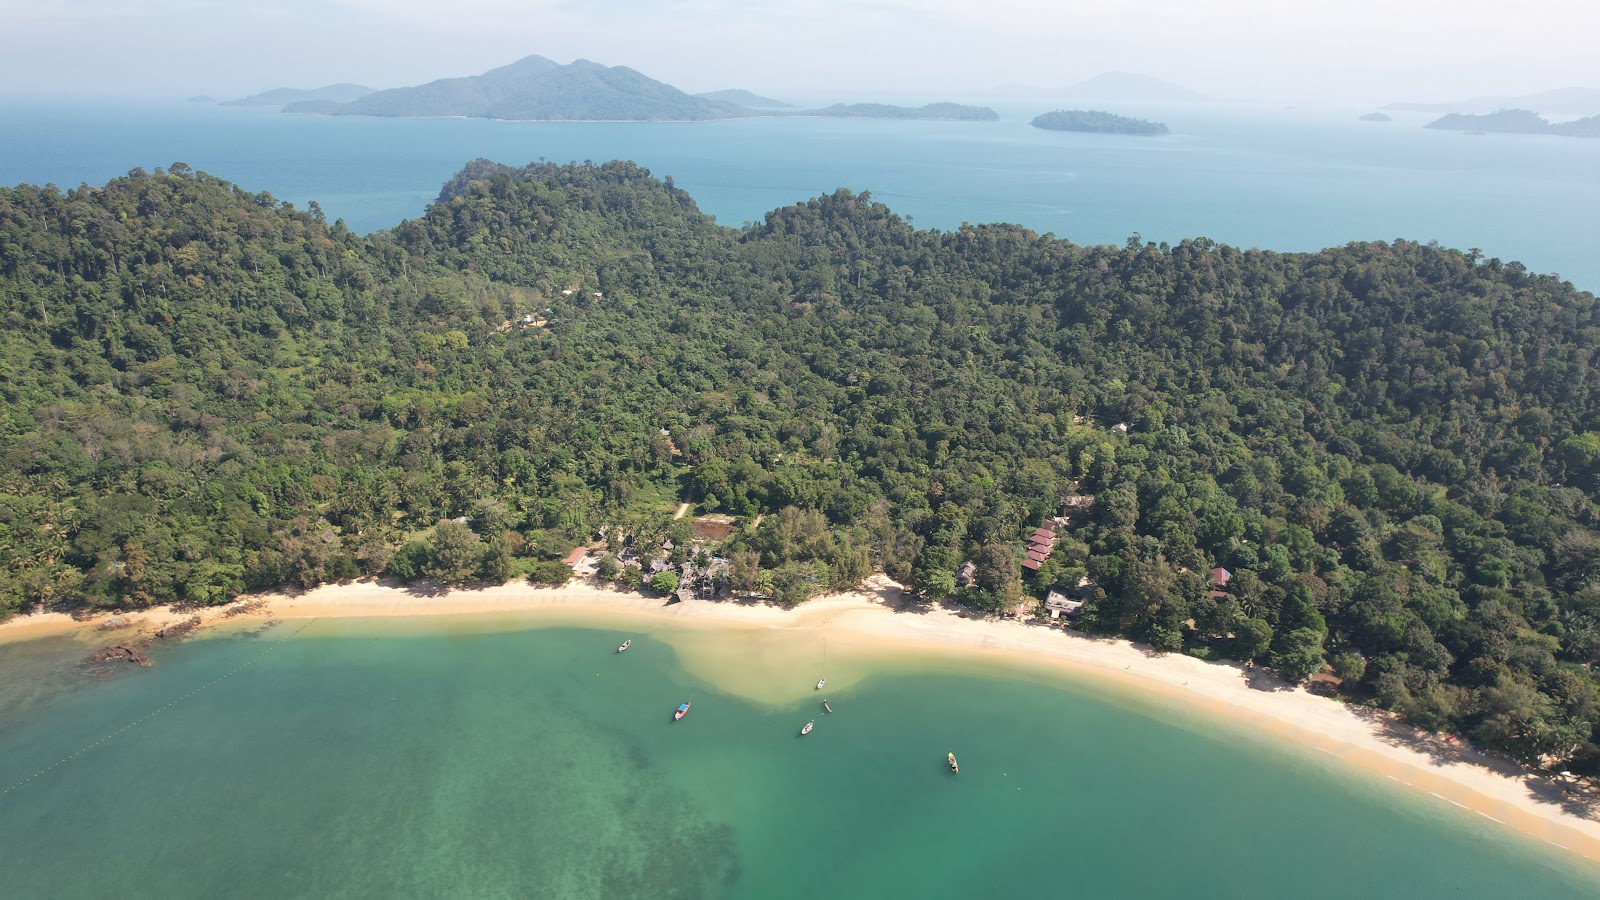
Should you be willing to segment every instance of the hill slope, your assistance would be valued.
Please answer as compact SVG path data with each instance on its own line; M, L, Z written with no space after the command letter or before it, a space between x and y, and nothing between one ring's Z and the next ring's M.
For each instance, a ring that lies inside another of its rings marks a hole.
M747 90L739 89L727 89L696 94L701 98L717 102L755 109L771 109L794 108L793 104L756 94Z
M730 540L731 586L791 601L858 581L875 565L930 595L993 608L1091 579L1080 627L1133 636L1162 649L1257 660L1298 679L1333 660L1347 692L1523 757L1594 772L1600 627L1600 381L1592 356L1600 335L1596 298L1519 266L1417 243L1361 243L1304 255L1241 250L1206 241L1086 248L1003 225L920 232L868 197L843 191L780 210L744 230L716 226L685 193L631 165L505 167L477 161L419 218L366 238L182 166L83 189L0 188L0 608L222 601L243 589L388 573L401 578L500 579L557 557L604 526L650 554L672 530L671 498L685 490L707 508L767 518ZM1074 498L1045 567L1024 579L1018 564L1023 536ZM1234 573L1218 597L1205 574L1217 565ZM970 588L955 580L969 558L977 570Z
M374 93L374 89L356 84L340 83L312 89L277 88L243 98L222 102L228 106L284 106L295 103L340 103L349 102Z

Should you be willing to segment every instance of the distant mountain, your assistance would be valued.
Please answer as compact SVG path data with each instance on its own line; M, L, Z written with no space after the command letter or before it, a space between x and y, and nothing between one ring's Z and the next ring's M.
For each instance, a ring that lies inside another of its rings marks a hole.
M1153 136L1168 134L1169 130L1166 124L1116 115L1098 110L1057 110L1037 116L1030 124L1034 127L1049 130L1112 134Z
M1600 90L1588 88L1568 87L1519 96L1481 96L1461 101L1442 103L1395 103L1387 105L1384 109L1402 111L1450 113L1487 113L1510 108L1535 110L1545 114L1569 114L1592 115L1600 114Z
M1551 132L1564 136L1596 138L1600 136L1600 114L1568 122L1551 125Z
M356 84L340 83L312 89L278 88L240 99L226 101L221 105L234 106L286 106L293 103L312 102L343 103L374 93L374 89Z
M1394 121L1391 117L1381 112L1370 112L1359 117L1360 121L1371 122L1377 122L1381 123Z
M696 94L695 96L708 100L753 109L771 109L794 108L793 104L762 96L744 89L726 89Z
M199 103L216 103L217 101L214 97L207 95L196 95L188 98L188 102Z
M1535 113L1525 109L1506 109L1488 114L1448 114L1424 126L1431 129L1490 133L1547 134L1574 137L1600 137L1600 115L1562 123L1552 123Z
M774 115L786 115L816 117L896 119L909 120L950 120L997 121L1000 116L991 108L942 102L928 104L921 107L907 107L873 103L835 104L825 108L799 111L791 113L774 113Z
M1072 99L1086 99L1143 102L1172 102L1206 100L1205 96L1171 82L1140 74L1120 72L1107 72L1070 86L1062 91L1055 92L1056 96Z
M516 120L605 121L713 120L746 116L750 111L734 104L694 97L627 67L610 67L581 59L565 66L536 54L476 76L443 79L420 85L376 92L345 103L302 103L285 106L286 113L391 117L462 117Z

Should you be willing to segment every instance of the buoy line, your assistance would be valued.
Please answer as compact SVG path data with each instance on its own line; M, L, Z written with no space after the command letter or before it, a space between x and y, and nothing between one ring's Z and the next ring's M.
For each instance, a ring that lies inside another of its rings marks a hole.
M201 685L155 709L135 720L68 755L49 766L0 791L0 796L8 794L144 722L180 702L255 664L283 644L297 635L318 619L313 617L291 633L276 641L252 658L233 669Z

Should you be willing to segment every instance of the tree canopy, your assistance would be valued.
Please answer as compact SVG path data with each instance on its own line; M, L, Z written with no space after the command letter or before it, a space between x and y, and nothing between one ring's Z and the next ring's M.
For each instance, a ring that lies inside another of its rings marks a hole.
M858 581L875 567L925 592L991 605L1092 581L1084 626L1202 655L1253 659L1299 679L1332 662L1349 691L1526 759L1595 760L1595 664L1600 661L1600 394L1593 356L1600 334L1595 298L1516 264L1413 242L1359 243L1305 255L1234 249L1205 240L1084 247L1005 224L918 231L868 196L842 191L779 210L744 228L718 227L684 192L629 163L509 168L479 161L464 168L423 216L370 237L179 164L93 186L0 189L0 615L35 604L100 607L223 602L246 590L384 574L445 579L565 576L549 564L602 526L665 536L680 492L709 509L767 519L730 542L734 581L790 602ZM1094 498L1069 510L1048 564L1022 578L1021 539L1073 498ZM1202 574L1219 565L1235 574L1222 590Z

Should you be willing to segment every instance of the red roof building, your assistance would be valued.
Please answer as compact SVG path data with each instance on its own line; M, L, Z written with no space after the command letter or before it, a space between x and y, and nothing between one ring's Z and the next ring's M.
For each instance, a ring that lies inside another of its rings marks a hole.
M1210 575L1212 582L1220 587L1226 587L1234 575L1226 569L1221 567L1216 567L1211 570Z
M1042 565L1042 561L1041 561L1030 558L1023 560L1022 565L1023 568L1033 572L1038 572Z
M587 554L588 550L584 547L579 547L571 551L564 560L564 564L569 567L573 567L579 564Z

